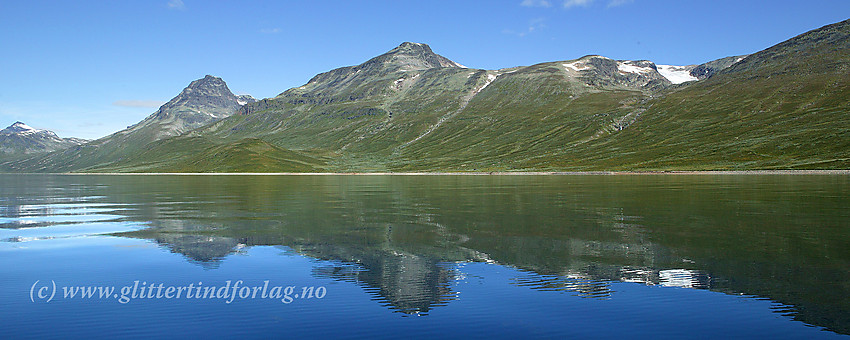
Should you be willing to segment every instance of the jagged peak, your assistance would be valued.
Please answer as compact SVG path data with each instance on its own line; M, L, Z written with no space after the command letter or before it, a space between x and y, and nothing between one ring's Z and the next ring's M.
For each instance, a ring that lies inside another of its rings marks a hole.
M229 115L231 113L223 114L219 113L215 114L210 113L210 110L217 111L221 110L226 111L234 110L243 104L239 103L240 98L232 93L225 82L221 78L210 75L204 77L193 81L178 95L162 106L152 117L166 117L171 110L177 108L190 108L199 113L216 116L216 117ZM241 101L247 103L250 99L241 97Z
M226 86L226 84L222 78L209 75L204 76L206 77L191 82L187 88L194 88L213 87Z
M235 97L228 87L223 78L207 75L203 78L199 79L193 81L176 97L171 101L179 100L184 97L195 96L193 95L216 96Z

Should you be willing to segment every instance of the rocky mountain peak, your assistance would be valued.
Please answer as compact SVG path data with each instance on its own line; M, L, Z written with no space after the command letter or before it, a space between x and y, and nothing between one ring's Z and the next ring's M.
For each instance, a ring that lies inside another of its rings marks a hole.
M358 67L362 68L373 69L377 67L392 71L401 71L420 70L433 68L454 67L463 67L463 66L433 52L431 48L426 44L410 42L404 42L395 48L360 65Z
M354 85L363 83L369 80L389 75L398 72L417 71L438 68L466 68L466 67L433 52L427 44L411 42L405 42L385 53L370 59L360 65L343 67L316 75L304 86L291 90L300 91L313 91L317 89L324 91L331 89L337 90Z
M172 99L161 107L158 113L160 117L164 117L175 111L189 111L213 116L219 118L227 116L241 106L239 98L231 92L227 85L221 78L210 75L206 75L205 77L191 82L180 94ZM243 97L242 101L246 101Z
M256 100L249 95L237 96L231 92L227 85L221 78L206 74L204 78L194 80L175 97L159 108L159 110L144 120L119 133L123 135L145 135L145 142L177 135L231 115L241 106Z
M414 53L412 54L419 53L427 53L434 54L429 45L421 43L409 42L403 42L398 46L386 53Z
M204 78L193 81L182 91L181 95L191 95L196 94L201 95L234 96L227 86L227 85L221 78L209 75L206 75Z

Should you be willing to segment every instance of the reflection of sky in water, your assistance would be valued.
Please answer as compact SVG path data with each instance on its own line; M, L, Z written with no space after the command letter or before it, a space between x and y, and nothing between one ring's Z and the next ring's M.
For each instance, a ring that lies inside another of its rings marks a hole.
M96 235L137 230L143 227L142 223L122 221L127 217L121 213L126 209L131 209L133 205L125 204L116 204L94 203L89 201L102 199L106 196L87 196L83 197L56 198L50 200L40 199L41 203L35 204L3 205L0 209L0 242L13 242L18 243L49 239Z
M531 329L542 329L543 336L582 335L576 328L596 329L596 335L626 336L617 329L641 326L645 334L686 336L685 327L715 335L720 324L728 334L809 334L801 324L786 322L801 315L798 307L773 301L769 295L748 290L778 284L799 290L807 288L778 281L772 282L730 266L740 254L723 254L743 242L717 237L727 231L713 230L711 216L685 211L670 230L657 228L666 220L652 216L640 201L606 196L595 202L585 194L574 202L559 192L550 213L539 206L553 202L534 198L542 188L535 187L526 194L512 192L517 188L503 185L491 197L474 191L431 197L405 186L391 190L381 185L332 184L315 188L322 193L271 194L277 190L285 193L289 186L271 187L267 199L251 191L240 193L225 190L208 194L170 192L171 187L142 186L123 193L102 195L90 192L76 197L42 195L29 199L20 195L0 201L0 264L26 263L28 267L5 267L5 284L27 285L26 280L47 274L83 284L142 278L180 283L187 280L278 279L327 285L331 300L291 308L307 314L289 317L306 325L318 325L320 314L342 326L355 320L340 312L357 313L374 321L373 335L379 327L430 332L424 326L466 334L471 328L459 319L491 326L481 334L502 337L527 335ZM140 302L146 313L195 312L198 305L162 305ZM207 319L233 325L232 310L209 304ZM281 306L262 304L260 308L241 311L264 321ZM421 316L432 321L406 325L380 312L398 316ZM690 238L714 240L726 248L695 247ZM116 189L115 183L108 186L74 186L70 192ZM808 229L803 236L817 243L818 234ZM97 304L98 313L123 313ZM667 208L665 219L678 218L676 209ZM757 200L747 199L748 210L760 207ZM787 232L766 235L764 239L787 237ZM18 307L35 314L30 305L22 304ZM642 314L628 313L628 308L640 308ZM480 205L490 205L483 213L475 209ZM273 324L291 322L277 317ZM680 245L665 239L686 240ZM120 237L104 235L131 232ZM610 329L599 322L611 322ZM346 290L347 296L334 295Z

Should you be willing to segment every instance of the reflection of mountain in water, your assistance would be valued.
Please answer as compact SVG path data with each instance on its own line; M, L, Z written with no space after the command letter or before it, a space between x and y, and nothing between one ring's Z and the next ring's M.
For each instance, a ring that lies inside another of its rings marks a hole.
M454 299L452 281L463 278L452 262L492 262L521 269L513 283L534 289L561 291L585 297L606 298L614 294L610 282L639 282L644 284L693 288L765 297L793 309L792 318L850 334L850 287L850 263L847 207L846 183L814 178L797 178L786 183L785 177L747 177L743 186L736 177L520 177L390 177L319 176L315 177L157 177L124 178L97 192L112 201L134 207L123 212L128 220L148 224L151 228L122 235L150 239L195 262L211 268L231 254L251 246L285 246L300 254L321 260L313 272L317 276L355 282L391 309L410 314L425 313Z
M217 268L221 260L233 253L238 251L246 245L233 238L214 236L171 233L162 233L154 236L153 240L158 244L165 246L173 252L184 255L189 261L199 264L207 268Z
M449 300L454 300L456 294L449 284L455 279L453 270L441 265L438 259L424 257L412 254L390 253L388 254L374 254L356 260L357 267L353 269L351 264L332 261L326 265L319 266L314 269L314 275L355 283L364 287L366 291L373 295L374 299L384 303L391 309L407 314L425 315L434 307L445 305Z
M389 308L407 314L423 314L456 298L450 283L459 278L450 264L457 262L490 262L516 267L528 274L515 278L515 284L533 289L570 292L582 297L605 298L611 296L610 282L638 282L644 284L706 289L712 288L712 281L709 275L697 270L653 266L668 264L673 260L669 250L647 241L640 224L623 223L624 217L617 215L604 226L591 228L612 231L610 240L590 240L564 237L552 238L539 235L501 235L468 230L474 236L453 233L449 227L433 222L434 214L412 214L414 221L393 225L368 223L363 219L367 212L361 212L360 218L348 225L343 224L298 225L272 219L261 219L241 224L235 221L226 226L211 217L237 213L215 210L209 216L180 221L150 218L152 228L127 234L133 237L147 238L208 268L215 268L221 260L247 246L285 246L300 254L325 261L314 269L314 275L358 284ZM179 205L166 204L147 208L146 213L158 216L174 216L173 209L184 209ZM201 209L186 209L197 212Z
M443 305L456 297L449 284L455 280L453 269L443 265L448 260L436 254L445 252L441 249L415 253L407 252L392 243L392 228L388 228L383 235L386 239L378 243L328 243L319 235L289 235L277 233L261 234L256 236L234 237L215 236L219 234L227 234L223 226L210 227L207 231L199 231L199 227L185 224L166 223L162 224L154 222L152 228L127 234L127 236L150 239L176 253L184 254L190 261L208 268L216 268L223 259L247 246L284 246L302 255L322 260L313 270L315 276L350 282L360 285L378 301L385 303L388 308L407 314L425 315L434 307ZM473 258L465 255L469 250L455 249L456 260L463 261ZM190 230L201 234L190 234ZM212 230L223 230L213 234Z

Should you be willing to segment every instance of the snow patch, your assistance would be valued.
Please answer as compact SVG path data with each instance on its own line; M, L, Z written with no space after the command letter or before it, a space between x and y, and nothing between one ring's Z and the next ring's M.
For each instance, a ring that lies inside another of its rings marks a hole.
M663 65L656 65L659 73L674 84L678 84L690 81L697 81L698 79L690 74L690 68L685 66Z
M623 62L618 62L618 68L621 72L628 73L638 74L645 73L649 73L653 71L653 69L649 67L641 67L633 65Z
M246 105L247 103L247 101L237 100L237 104L240 105Z
M14 124L13 123L12 127L15 127L21 130L21 131L26 130L30 130L37 131L37 129L31 127L21 122L18 122Z
M487 74L487 80L486 80L484 85L480 88L475 91L476 94L480 92L496 79L500 74L496 73L498 74Z
M584 62L580 61L574 61L576 62L562 64L565 68L569 68L575 71L581 71L590 69L590 67L585 65Z

